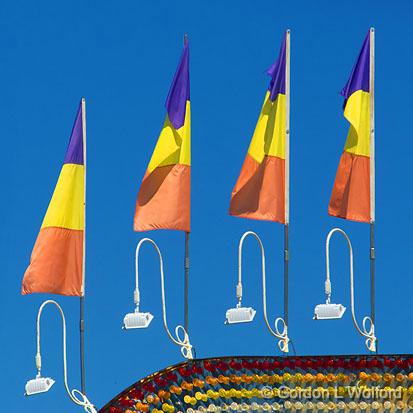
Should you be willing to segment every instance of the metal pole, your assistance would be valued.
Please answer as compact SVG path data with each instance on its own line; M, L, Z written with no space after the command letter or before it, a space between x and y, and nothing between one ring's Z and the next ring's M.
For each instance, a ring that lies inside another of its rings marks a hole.
M188 314L188 310L189 282L189 271L190 267L189 254L189 232L185 232L185 247L184 270L184 328L188 334L189 319ZM188 36L185 32L184 37L184 46L186 46L188 41Z
M371 292L371 318L374 324L375 320L375 251L374 228L374 223L370 223L370 270Z
M82 124L83 146L84 179L84 219L83 242L83 249L82 288L80 300L80 321L79 325L80 331L80 357L81 379L81 390L83 394L86 394L85 374L85 344L84 340L85 332L85 281L86 259L86 163L86 103L85 98L82 98L81 104L82 106Z
M375 84L374 80L375 64L375 33L374 28L370 28L370 57L369 80L370 104L370 207L371 211L370 232L370 269L371 303L371 318L373 323L375 323L375 244L374 235L375 213L375 131L374 96L374 88Z
M288 326L288 305L289 287L288 283L289 269L289 226L287 223L284 227L284 320L286 325Z
M284 237L284 320L286 325L288 326L288 288L289 266L289 203L290 181L290 30L286 30L286 74L285 78L286 86L285 90L286 98L286 119L285 164L285 214Z
M188 331L188 326L189 322L188 317L188 306L189 284L189 271L190 267L189 254L189 232L185 232L185 248L184 271L184 327L187 333Z

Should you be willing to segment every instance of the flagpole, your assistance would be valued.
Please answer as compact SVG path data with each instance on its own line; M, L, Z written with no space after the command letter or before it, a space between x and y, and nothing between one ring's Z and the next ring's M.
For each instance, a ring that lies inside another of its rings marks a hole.
M284 321L288 328L288 312L289 270L289 209L290 175L290 32L289 28L286 32L286 72L285 81L286 89L285 87L286 103L286 130L285 153L285 214L284 237Z
M370 272L371 294L371 318L374 325L375 322L375 245L374 229L375 219L375 118L374 95L375 81L374 77L375 73L375 29L370 27L370 54L369 81L370 103L370 206L371 214L370 229Z
M189 303L188 305L189 297L189 272L190 268L189 251L189 232L185 232L185 243L184 274L184 327L186 332L188 332L189 324L189 317L188 313ZM184 37L184 47L188 41L188 36L185 32Z
M85 376L85 345L84 341L85 331L85 319L84 315L85 311L85 280L86 258L86 175L87 164L86 159L86 102L84 97L81 101L82 111L82 124L83 146L84 181L84 222L83 241L83 245L82 282L82 287L80 301L80 321L79 325L80 331L80 357L81 379L81 390L83 394L86 394Z
M189 254L189 232L185 232L185 247L184 270L184 327L187 333L188 331L189 324L188 309L189 284L189 271L190 267Z

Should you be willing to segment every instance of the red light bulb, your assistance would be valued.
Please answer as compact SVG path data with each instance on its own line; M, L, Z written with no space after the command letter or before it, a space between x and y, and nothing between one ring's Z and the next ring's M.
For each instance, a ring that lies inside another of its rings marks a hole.
M215 367L213 364L207 361L204 362L204 367L207 371L211 372L215 371L216 368Z
M242 367L246 369L251 369L251 365L247 360L243 360L242 363Z
M305 362L305 364L306 368L311 369L313 368L314 364L312 360L311 359L307 359Z

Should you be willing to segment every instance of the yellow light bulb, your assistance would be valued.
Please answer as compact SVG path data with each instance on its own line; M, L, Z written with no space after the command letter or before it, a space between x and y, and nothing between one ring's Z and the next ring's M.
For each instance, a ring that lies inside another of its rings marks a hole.
M305 403L305 408L308 410L313 410L315 406L313 402L309 401Z
M281 405L279 403L275 402L273 403L272 404L272 408L274 411L278 411L281 410Z
M238 410L238 404L234 402L232 404L231 402L230 409L232 410L236 410L234 411Z
M185 403L190 404L191 398L191 396L187 395L184 396L184 401Z
M287 381L291 381L291 375L290 373L286 373L282 375L283 379L283 380L289 382Z
M162 410L167 413L172 413L175 409L174 407L166 403L163 403L162 406Z
M253 402L251 405L252 410L255 411L260 409L260 407L258 403L257 402Z
M288 400L284 402L284 408L288 410L292 409L293 405L290 401L289 402Z
M271 410L271 405L270 407L269 403L265 402L262 406L263 410L267 411Z

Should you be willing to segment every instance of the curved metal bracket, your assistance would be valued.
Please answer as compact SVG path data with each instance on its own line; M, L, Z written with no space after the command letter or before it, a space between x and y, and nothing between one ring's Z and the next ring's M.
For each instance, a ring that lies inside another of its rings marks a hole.
M264 319L267 327L271 334L278 339L278 346L282 352L289 353L289 346L288 327L286 324L284 319L280 317L275 320L275 332L271 327L267 315L266 281L266 273L265 254L263 244L259 236L254 231L247 231L242 236L239 242L238 255L238 282L236 291L238 302L237 307L240 307L242 302L242 250L244 241L247 236L251 235L258 241L261 251L262 273L262 296ZM282 330L279 329L279 323L282 323Z
M76 389L70 390L69 388L67 376L67 363L66 328L66 322L64 313L62 308L56 301L52 300L47 300L43 302L39 309L37 317L37 352L35 357L37 370L37 378L41 377L41 354L40 331L40 326L41 316L44 309L48 304L53 304L58 310L61 316L62 321L63 335L63 361L64 381L64 385L67 393L72 402L84 408L85 412L90 413L97 413L97 412L93 404L88 400L87 396L80 391Z
M355 312L354 287L353 253L351 241L345 231L339 228L334 228L328 233L326 241L326 287L327 303L330 303L331 293L330 268L330 261L329 252L331 236L335 233L340 233L345 239L349 248L350 270L350 289L351 311L353 322L359 334L366 338L365 343L369 351L376 352L376 343L377 339L375 335L375 326L370 316L364 316L361 329L356 319ZM370 323L370 328L366 328L368 323Z
M167 321L164 277L163 259L159 248L153 240L149 238L143 238L138 244L136 248L135 257L136 284L136 288L134 294L134 299L137 311L139 311L140 296L139 287L139 254L141 246L146 242L152 244L158 254L160 266L161 290L163 321L164 328L170 340L175 344L181 347L181 352L185 359L193 359L192 345L191 345L188 333L182 325L178 325L175 329L175 336L174 338L169 329Z

